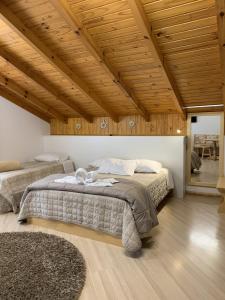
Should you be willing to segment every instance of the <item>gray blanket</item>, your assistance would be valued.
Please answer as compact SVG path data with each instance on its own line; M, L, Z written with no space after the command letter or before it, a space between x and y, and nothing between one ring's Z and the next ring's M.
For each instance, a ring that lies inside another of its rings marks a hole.
M51 175L28 186L23 196L21 203L21 210L20 214L19 219L23 219L26 214L23 211L23 205L27 198L29 198L28 196L34 192L43 191L51 191L68 192L69 195L72 192L76 194L93 195L101 197L102 196L111 198L113 202L115 198L123 201L127 203L130 211L132 212L133 220L130 220L130 222L134 222L137 232L141 235L150 231L152 227L156 226L158 222L155 209L153 204L144 186L136 181L124 179L119 178L119 183L114 184L112 187L99 187L79 185L64 183L58 183L54 182L55 179L65 177L61 173L56 175ZM132 249L127 250L138 250L137 247L132 245ZM128 232L128 235L132 235L132 232L130 232L125 228L122 229ZM56 211L59 208L55 207ZM129 239L126 235L126 240ZM124 217L126 214L124 211ZM127 222L123 222L123 225ZM140 248L140 242L138 246ZM128 224L125 226L129 226Z

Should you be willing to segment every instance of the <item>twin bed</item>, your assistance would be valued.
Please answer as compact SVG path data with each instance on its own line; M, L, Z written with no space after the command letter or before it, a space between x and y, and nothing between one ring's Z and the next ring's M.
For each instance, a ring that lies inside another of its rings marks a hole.
M21 223L34 219L50 220L59 221L68 224L75 224L87 228L102 232L106 234L122 240L122 244L128 252L135 252L141 249L142 245L141 239L147 235L148 236L151 229L158 224L156 208L173 187L173 182L170 174L168 170L163 168L157 174L153 173L136 173L132 176L123 176L108 174L98 174L98 179L113 178L117 179L118 183L114 184L110 187L101 187L81 185L59 182L58 179L65 177L65 170L62 164L58 163L40 164L29 167L23 170L17 171L17 174L0 174L0 204L1 212L13 211L16 212L20 201L20 209L18 219ZM27 186L21 201L19 196L26 185ZM4 186L4 192L1 191Z
M51 174L62 173L69 173L74 170L74 166L73 162L69 160L65 160L64 162L45 162L33 161L22 164L22 169L12 171L4 172L0 172L0 213L6 213L12 211L16 213L19 209L20 203L23 193L28 185L34 182Z

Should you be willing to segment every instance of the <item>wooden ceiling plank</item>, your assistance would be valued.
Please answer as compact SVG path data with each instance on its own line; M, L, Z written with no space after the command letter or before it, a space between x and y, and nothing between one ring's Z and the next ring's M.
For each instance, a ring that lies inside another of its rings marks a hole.
M52 117L57 119L63 122L66 122L66 118L60 113L56 111L56 110L45 104L39 99L35 96L30 93L29 91L25 90L15 83L10 79L6 77L5 77L0 74L0 85L11 91L15 94L29 102L36 107L41 110L45 113L50 114Z
M0 19L2 20L15 32L34 49L61 73L65 77L82 93L86 95L89 99L97 103L115 122L119 122L118 116L114 114L105 102L93 91L91 91L87 84L65 64L62 60L33 33L11 10L0 1Z
M72 13L71 9L67 0L61 0L57 1L51 0L50 1L57 11L71 28L76 36L78 37L83 44L100 65L106 72L110 77L112 81L133 104L140 115L142 115L146 121L149 121L149 115L145 108L142 106L134 93L123 81L119 73L110 63L105 56L103 51L99 49L94 41L91 36L86 29L80 22L76 16Z
M60 97L56 89L43 78L37 74L34 70L28 67L23 63L18 60L19 59L13 56L13 55L1 48L0 49L0 56L16 69L18 70L41 87L47 91L49 93L55 97L61 102L65 104L81 117L82 117L87 121L91 123L92 121L93 123L93 118L83 111L77 104L70 100L65 98L63 99Z
M50 123L50 119L48 115L36 109L30 105L21 98L17 96L18 95L12 93L4 87L0 85L0 96L1 96L11 102L24 109L32 114L45 121L49 123Z
M168 85L169 88L174 95L175 103L176 106L178 111L186 118L186 114L183 108L183 101L179 91L177 87L173 77L169 70L165 61L164 58L160 52L154 36L152 32L152 28L148 20L142 5L139 0L128 0L128 3L130 7L134 17L136 21L136 23L143 36L146 45L150 51L156 62L158 63L165 81Z
M218 37L220 56L222 73L222 86L223 102L225 105L225 0L216 0L217 19L218 29ZM224 109L225 111L225 106Z

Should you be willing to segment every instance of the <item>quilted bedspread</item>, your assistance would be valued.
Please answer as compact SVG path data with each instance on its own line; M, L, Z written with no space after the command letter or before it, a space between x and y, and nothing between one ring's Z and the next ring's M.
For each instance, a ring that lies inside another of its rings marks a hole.
M119 178L119 182L111 187L97 187L55 182L54 180L58 178L63 178L62 174L49 176L32 184L26 189L21 202L21 209L19 215L19 221L23 220L30 217L38 217L82 225L93 229L103 231L122 238L123 247L130 252L134 252L140 249L142 245L141 240L142 234L147 233L158 224L155 208L144 185L132 180L123 179Z

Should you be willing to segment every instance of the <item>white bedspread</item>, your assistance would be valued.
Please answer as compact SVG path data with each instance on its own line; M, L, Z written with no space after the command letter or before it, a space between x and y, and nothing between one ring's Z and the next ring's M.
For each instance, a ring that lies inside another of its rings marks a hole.
M94 182L86 182L83 184L89 186L93 186L104 187L111 186L115 183L119 182L119 181L113 178L106 178L104 179L99 179ZM58 179L55 180L55 182L62 183L79 184L75 176L65 176L65 177Z

